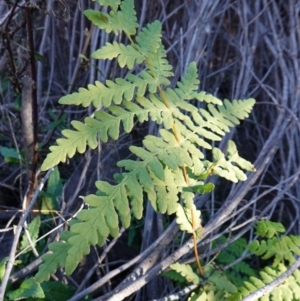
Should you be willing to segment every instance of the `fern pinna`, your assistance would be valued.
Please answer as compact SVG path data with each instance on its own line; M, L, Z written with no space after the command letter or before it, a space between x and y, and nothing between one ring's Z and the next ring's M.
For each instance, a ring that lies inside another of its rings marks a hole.
M127 36L128 45L116 42L109 43L92 54L93 59L117 59L120 68L133 69L138 63L144 70L135 75L129 71L126 77L88 85L87 89L81 87L78 92L62 97L59 102L66 105L81 105L86 107L92 104L96 110L92 117L86 117L84 122L72 121L73 130L63 130L63 138L57 139L56 145L50 147L50 153L43 163L42 170L46 170L73 157L76 152L83 154L88 146L94 150L100 141L104 143L110 139L118 139L121 125L126 133L132 131L135 119L142 123L150 120L160 125L159 136L148 135L143 139L143 147L129 146L130 151L140 160L122 160L116 164L124 169L124 173L116 175L116 185L103 181L96 181L97 193L85 197L84 201L89 205L89 209L82 210L70 224L70 229L60 234L60 242L51 243L49 247L51 252L44 255L36 280L40 282L45 281L59 267L65 268L67 274L71 274L84 256L89 253L91 245L103 245L108 235L117 236L120 222L126 229L130 224L132 214L139 219L143 216L143 202L145 195L157 212L171 214L176 213L178 223L183 230L199 236L201 232L200 211L196 210L193 200L196 193L209 193L215 186L205 180L211 175L218 175L234 182L247 180L244 171L254 171L253 165L239 156L234 142L229 140L227 154L223 154L219 148L212 148L208 141L220 141L225 134L241 120L248 116L255 102L254 99L227 101L222 102L214 96L199 91L198 71L195 63L191 63L175 88L171 88L169 78L173 75L172 68L166 57L166 52L161 39L161 23L157 21L147 25L137 34L138 25L132 0L96 0L100 5L108 7L106 12L90 10L85 11L85 16L99 28L117 35L121 31ZM205 159L203 149L212 150L212 161ZM207 109L198 108L197 102L207 102Z
M258 290L265 287L284 273L288 271L287 262L289 266L295 262L295 256L300 256L300 236L279 234L287 232L282 224L265 220L260 220L256 226L256 233L259 237L258 240L254 240L248 247L244 238L240 238L225 249L223 249L216 259L218 266L211 264L207 264L204 268L204 278L199 277L199 273L195 272L192 265L177 263L172 264L169 270L163 273L164 276L169 278L178 283L183 283L187 285L193 284L198 286L191 294L187 300L190 301L210 301L214 300L223 301L255 300L264 301L272 300L277 301L293 301L300 300L300 271L297 269L287 277L282 282L277 284L272 291L266 292L262 295L257 295ZM248 248L252 256L257 256L272 263L259 270L244 261L240 261L226 270L222 270L223 267L237 260L247 248ZM226 237L222 237L222 242L225 238Z

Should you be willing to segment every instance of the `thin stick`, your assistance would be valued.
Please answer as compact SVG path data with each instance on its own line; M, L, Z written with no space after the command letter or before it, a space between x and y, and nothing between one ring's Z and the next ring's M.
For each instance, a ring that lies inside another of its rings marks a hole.
M9 260L8 260L5 272L0 288L0 300L4 300L4 298L5 292L9 277L13 267L15 259L15 255L17 247L23 226L27 218L31 211L30 211L34 205L37 198L44 185L49 177L53 170L53 168L52 168L48 170L48 171L35 191L33 196L26 211L24 213L16 229L16 230L13 242L10 253Z
M287 270L278 277L275 280L261 288L254 292L249 295L241 300L242 301L252 301L257 300L268 293L270 293L272 291L279 285L283 282L296 270L300 267L300 257L298 257L298 258L294 263L294 264L290 266L288 270Z

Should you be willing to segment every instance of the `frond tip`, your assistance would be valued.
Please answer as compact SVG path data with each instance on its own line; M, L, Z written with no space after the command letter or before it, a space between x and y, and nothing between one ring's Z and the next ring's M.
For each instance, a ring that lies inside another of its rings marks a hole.
M91 56L92 58L97 59L109 59L118 58L118 62L120 67L122 68L126 66L130 69L134 68L135 63L137 64L141 64L144 60L144 56L141 54L130 45L125 46L124 44L120 44L116 42L112 43L114 44L108 43L100 49L94 52Z
M100 28L100 29L104 29L107 33L113 32L117 35L119 31L124 31L126 35L130 36L131 35L135 35L138 25L136 17L136 13L134 9L134 5L133 0L126 0L122 1L120 7L119 5L119 10L116 10L119 4L119 1L110 1L110 5L107 1L102 0L100 4L109 5L113 8L109 13L97 11L90 9L84 11L85 16L94 24Z

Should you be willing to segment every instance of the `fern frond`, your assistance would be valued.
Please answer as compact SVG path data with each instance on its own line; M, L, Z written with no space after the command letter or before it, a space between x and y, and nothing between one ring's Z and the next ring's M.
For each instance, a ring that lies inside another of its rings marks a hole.
M79 88L78 92L73 93L62 97L59 101L60 104L71 105L81 105L85 107L89 106L92 103L97 109L101 106L108 107L111 105L112 101L116 104L120 104L123 99L132 100L136 88L143 90L145 90L144 86L138 86L137 84L129 82L118 77L115 81L106 80L106 86L96 80L95 85L88 84L88 89L83 88Z
M208 265L204 267L204 272L207 277L208 275L208 282L212 284L216 287L216 291L218 291L230 293L236 293L238 290L236 286L227 278L225 274L220 271L216 269L211 265Z
M178 204L176 215L177 216L176 221L182 231L186 231L188 233L193 233L201 228L201 221L200 217L201 213L200 211L196 209L196 207L193 202L194 194L189 192L184 192L181 197L185 200L185 204L184 208L181 204ZM192 219L192 214L194 215Z
M237 260L244 252L248 245L248 243L245 238L239 238L233 242L220 252L220 253L216 259L216 264L224 266L233 262ZM225 274L229 280L237 286L242 286L244 280L250 276L257 276L256 270L255 270L245 261L237 261L232 268L224 271ZM223 244L227 240L224 236L219 238Z
M88 210L83 210L78 213L76 219L76 223L71 226L70 230L73 235L68 239L68 243L70 246L67 257L66 256L65 269L67 274L71 274L82 259L84 255L90 254L90 245L95 245L97 244L102 246L109 234L114 237L118 234L119 230L118 223L118 216L115 210L115 204L119 202L123 199L123 195L115 193L114 199L103 196L90 195L85 198L85 202L92 207ZM130 215L129 207L128 210L120 213L121 218L124 214ZM119 193L123 193L120 189Z
M236 240L235 240L224 249L220 252L217 258L217 262L222 265L226 265L231 263L232 262L237 258L243 254L248 245L247 240L244 238L240 238ZM222 236L218 239L218 243L225 243L227 240L226 236Z
M153 179L154 189L152 190L144 189L147 193L148 198L151 204L155 211L162 213L167 213L168 215L172 214L176 212L179 199L178 195L183 189L187 185L183 176L182 171L178 169L176 170L172 170L166 167L164 171L165 171L165 177L164 181L157 178L150 172L152 179Z
M164 171L163 166L156 156L142 148L133 146L130 147L131 152L135 154L139 157L145 162L147 162L148 165L152 171L158 178L163 180L164 178ZM132 161L130 160L125 160L127 161L122 161L117 165L126 167L127 170L129 170L132 168L128 167L128 163L132 163Z
M195 193L208 193L214 189L214 184L205 181L209 175L217 174L232 181L245 180L244 170L254 171L254 167L239 156L234 143L229 141L226 157L218 148L213 148L213 162L205 161L202 148L212 150L211 144L206 141L220 141L222 136L232 127L248 116L254 104L254 100L239 101L235 100L231 103L226 99L224 105L216 97L198 91L199 82L196 63L190 63L186 73L177 84L175 89L161 87L170 85L169 77L173 76L172 68L167 59L166 51L162 43L161 23L156 21L143 28L139 34L135 37L138 26L133 0L96 0L100 5L108 6L108 12L86 10L85 14L95 25L109 33L123 31L129 42L127 46L118 42L109 43L92 54L93 59L117 59L119 66L131 69L137 64L145 63L146 68L137 75L127 74L124 79L107 80L103 83L97 81L94 85L88 85L87 89L81 88L77 92L61 98L59 102L66 105L82 105L86 107L92 104L97 109L106 108L95 112L94 116L85 118L84 122L72 121L73 130L63 130L63 138L57 139L57 145L49 147L51 152L44 161L41 169L45 170L74 156L75 152L84 153L87 147L96 148L100 140L105 143L109 138L118 139L121 129L128 133L133 129L135 121L144 122L150 120L161 126L158 137L149 135L144 138L142 147L130 146L131 153L138 157L139 161L123 160L118 162L116 166L124 168L124 172L113 175L116 181L115 185L102 181L96 181L97 193L86 196L85 201L90 207L79 212L70 223L70 230L60 234L61 242L49 244L50 254L45 254L36 279L41 282L49 279L50 275L59 267L64 267L67 274L71 274L83 257L89 253L91 245L102 246L109 235L116 237L119 231L119 222L124 228L129 227L132 215L139 220L142 216L145 196L157 212L177 215L177 222L181 229L201 237L201 213L194 204ZM212 280L205 287L213 289L201 292L220 301L231 293L236 293L236 289L226 277L215 271L210 267L206 267L206 276ZM200 277L187 265L176 264L171 267L187 281L200 284ZM208 103L207 110L199 109L188 101L193 99ZM183 206L179 201L179 196L183 201Z
M173 120L169 110L166 107L160 100L152 95L150 101L143 97L137 97L137 102L140 106L137 105L128 101L123 101L125 109L119 106L112 106L109 108L110 114L104 111L97 111L95 114L95 118L87 117L85 118L84 123L77 121L72 121L71 123L75 130L65 130L61 132L65 138L61 138L57 139L57 145L51 146L50 149L51 153L47 157L43 163L42 170L46 170L56 165L61 162L65 162L67 157L72 158L76 152L83 153L86 149L87 144L93 150L98 144L98 136L102 142L107 142L109 136L114 140L119 137L120 127L121 122L122 122L125 132L129 133L132 129L134 124L134 117L136 116L140 122L148 121L148 115L154 121L159 124L164 122L165 127L169 128L173 125Z
M143 141L144 148L132 146L128 149L145 162L147 162L148 166L157 178L164 180L163 175L163 165L167 166L174 171L180 169L184 165L192 168L196 166L200 170L196 170L200 173L205 171L202 164L198 166L197 158L201 158L204 156L194 144L194 142L198 142L199 138L194 136L192 132L188 132L189 135L181 136L180 142L175 138L174 134L162 128L159 132L160 132L161 137L147 135ZM197 192L203 193L212 188L208 182L206 187L203 182L192 181L192 178L190 182L190 187L195 188ZM129 166L134 161L126 160L121 162L123 168L124 167L128 170L133 170ZM119 163L118 166L122 166Z
M187 147L191 146L191 152L193 149L192 144L195 144L200 147L207 148L205 149L210 149L212 148L210 144L206 142L202 137L213 141L220 141L221 138L213 133L210 132L201 127L195 127L192 123L186 122L187 127L182 123L178 120L175 120L175 125L180 138L180 141L184 141L184 140L189 141L192 143L191 145L187 145L185 142L183 143L183 147ZM203 158L204 154L203 156L202 152L200 156L199 154L199 158ZM185 121L188 121L188 118L186 118ZM198 149L198 153L200 152Z
M80 211L77 216L70 224L70 231L66 232L67 236L62 233L60 238L67 242L51 243L48 247L53 253L43 255L43 263L40 267L37 277L37 281L41 282L49 279L50 274L54 273L59 266L65 268L67 274L71 274L82 259L84 255L87 255L90 251L90 245L97 245L102 246L109 234L115 237L119 231L119 224L117 210L124 226L128 227L130 223L130 211L128 202L124 202L124 197L126 200L126 191L124 185L120 185L112 186L105 182L97 181L96 185L101 191L103 195L89 195L85 197L85 202L90 205L89 209Z
M138 162L127 160L119 162L120 167L124 165L133 172L123 173L121 182L114 186L102 181L97 181L96 185L99 190L99 195L90 195L85 198L85 202L90 205L90 209L81 211L77 216L76 222L70 229L72 235L68 240L68 254L65 260L65 265L66 273L70 275L82 259L84 255L88 254L90 250L90 245L103 244L106 237L110 234L115 237L118 233L118 213L124 227L128 227L131 219L129 201L134 215L138 219L142 217L143 203L143 191L142 187L144 187L145 191L150 193L155 190L157 194L155 198L160 207L161 211L169 210L170 214L175 212L174 208L177 204L176 191L174 188L176 182L173 175L165 170L165 176L168 176L169 182L162 181L158 183L154 180L152 185L150 176L155 177L154 175L147 171L147 162ZM164 184L159 186L161 182ZM170 200L171 204L167 201Z
M249 162L239 157L238 153L237 153L235 145L233 141L229 141L229 146L230 152L228 152L228 160L226 160L225 155L217 148L212 149L213 159L213 163L211 166L211 173L218 175L228 180L233 182L244 181L247 179L246 175L242 170L251 171L255 171L254 166Z
M260 236L263 237L271 238L280 233L284 233L286 231L284 226L280 223L274 222L267 220L260 220L262 221L258 221L256 225L256 229L255 233Z
M239 120L242 120L248 117L255 103L254 99L251 98L246 100L240 101L242 100L233 100L232 103L225 99L223 106L218 105L217 108L211 104L208 104L208 111L201 108L199 109L200 115L201 113L202 118L199 118L198 114L193 113L194 121L200 125L203 125L203 119L206 120L205 127L209 128L213 131L218 134L224 135L224 132L229 132L230 128L240 123Z
M157 83L157 86L162 85L168 86L170 83L168 77L173 76L172 67L166 58L166 52L162 44L160 44L160 46L157 51L156 53L151 53L149 57L148 57L146 61L146 65L150 71L150 72L155 79Z
M187 69L187 71L181 79L182 80L177 82L177 87L175 91L181 99L184 99L189 100L194 99L197 93L196 92L198 89L200 82L198 78L198 73L197 69L196 64L197 63L194 62L190 63Z
M76 152L83 153L86 149L87 142L92 149L96 147L98 143L97 138L97 127L90 127L80 122L76 121L70 122L77 131L67 130L62 131L62 134L67 138L60 138L56 140L57 145L52 146L49 148L51 152L48 154L41 167L41 170L46 170L56 165L61 162L65 162L67 157L72 158Z
M300 255L300 236L295 236L289 235L291 236L274 237L267 240L263 240L260 242L256 240L249 246L249 250L259 256L263 259L268 259L274 257L274 261L273 265L276 266L282 263L286 260L291 264L295 261L294 254Z
M185 122L187 126L193 130L203 130L205 129L211 133L213 132L220 136L224 136L225 132L229 132L230 128L239 124L241 120L248 116L255 103L255 99L240 100L236 100L231 103L225 99L225 105L219 105L215 106L211 104L208 104L208 110L198 108L181 99L175 91L169 88L164 92L164 96L167 100L169 107L173 112L173 108L179 108L191 114L194 122L185 114L174 110L174 116ZM208 138L208 139L217 141L222 139L214 136L214 138Z
M223 104L219 99L203 91L202 92L198 92L200 82L198 78L198 72L197 67L195 62L192 62L188 67L187 71L179 82L177 82L177 87L175 91L181 100L182 99L189 100L196 99L199 101L203 101L207 103L212 103L216 105L220 105L222 106Z
M152 54L157 53L158 49L160 48L161 40L161 31L162 27L160 22L156 20L152 23L147 25L147 26L142 28L141 32L136 36L136 40L138 47L139 51L143 54L145 58L147 58ZM148 42L151 41L151 43Z
M295 261L294 254L300 256L300 236L289 235L289 236L278 234L286 232L284 226L280 223L270 221L262 220L257 223L256 228L256 233L263 237L267 237L267 239L257 240L253 241L248 247L251 252L259 256L263 259L267 259L274 258L273 266L276 266L283 262L287 261L291 264Z
M125 0L121 3L120 8L121 10L117 13L117 17L114 19L112 19L112 22L114 22L119 25L119 28L123 31L129 36L130 35L134 35L136 34L136 30L138 27L137 19L136 16L136 12L134 8L134 1L132 0Z
M125 80L121 78L118 78L113 81L107 80L105 85L98 81L95 82L95 85L90 84L85 88L79 88L78 92L73 93L62 97L59 101L60 104L69 105L81 105L87 108L91 103L96 109L102 106L107 107L111 106L112 102L118 105L124 100L131 101L136 93L136 96L141 97L146 93L147 86L150 93L155 93L159 84L157 82L147 71L142 71L140 77L130 74L127 76L128 80Z
M254 172L255 170L255 169L252 163L240 157L237 150L235 143L231 140L228 141L227 155L228 159L232 162L236 163L240 168L245 170Z
M213 300L224 301L230 300L228 298L233 294L238 293L237 287L227 279L225 275L220 272L216 270L210 265L204 266L204 271L206 279L204 281L195 273L190 265L176 263L171 265L172 273L170 273L172 278L176 278L182 281L182 278L185 278L186 282L191 283L198 284L201 282L202 287L198 289L192 293L188 300L200 301L205 300L209 301ZM174 275L174 271L180 275L178 276Z
M144 60L144 56L141 54L130 45L125 46L125 45L121 43L113 42L113 44L109 43L108 43L100 49L92 53L91 57L95 59L110 59L117 58L118 60L119 66L122 68L126 66L130 69L132 69L135 64L141 64Z
M147 160L147 158L155 156L162 162L170 168L175 169L179 168L183 165L192 166L192 160L189 154L189 150L184 149L180 146L176 140L175 136L170 132L166 130L162 129L159 131L162 138L154 136L146 136L143 142L144 145L148 151L145 150L139 147L132 146L129 148L131 152L135 154L143 160ZM156 174L157 178L161 178L160 176Z
M99 27L100 29L104 29L107 33L113 32L117 35L119 31L124 31L127 36L135 35L138 25L136 15L134 8L134 0L125 0L122 1L118 11L117 10L113 10L109 13L102 12L93 10L85 10L84 13L87 18L95 25ZM117 2L113 2L112 7L115 8L117 7Z
M40 283L49 280L50 276L50 275L55 273L58 267L65 267L68 251L69 250L71 246L66 242L72 235L73 234L67 231L65 231L60 233L60 238L65 242L59 241L61 242L54 242L50 243L48 249L49 247L50 253L43 254L42 257L43 263L39 266L39 270L37 274L35 276L35 280Z
M203 91L201 92L197 92L199 87L200 82L198 78L198 72L197 67L195 62L192 62L188 67L187 71L183 77L182 77L181 81L177 82L177 87L175 91L181 100L182 99L189 100L196 99L199 101L203 101L207 103L211 103L222 106L222 102L220 100L213 96Z
M149 200L156 211L171 214L175 212L177 208L178 197L178 193L182 191L182 188L187 186L180 169L172 170L166 167L163 168L162 164L158 158L158 154L149 152L141 148L133 147L133 146L129 149L134 153L139 155L143 161L138 162L131 160L125 160L119 161L117 165L124 168L131 173L125 174L125 177L136 175L136 184L139 188L138 182L142 185L144 190L147 194ZM142 206L142 202L140 199L137 205L134 201L133 205L140 207ZM140 216L141 212L137 214Z
M83 256L90 252L90 245L103 244L108 235L116 236L119 230L118 225L118 214L124 227L129 227L131 216L129 202L130 202L133 214L136 218L140 219L142 215L143 205L143 185L146 190L153 190L153 186L147 167L148 162L126 162L131 160L125 160L126 168L134 170L131 172L123 173L121 182L116 185L112 185L106 182L100 181L96 181L96 186L99 190L98 195L89 195L85 198L85 202L90 205L90 209L80 211L76 218L76 223L70 227L70 231L72 235L68 240L69 249L65 262L66 274L72 273L78 263L82 260ZM172 201L174 201L174 196L172 193ZM166 204L166 198L162 201Z
M239 288L239 292L235 293L231 296L230 300L239 300L269 283L273 281L288 269L284 264L279 264L276 268L268 266L263 269L260 273L261 279L254 277L250 277L248 281L245 281L243 286ZM258 300L260 301L277 300L281 300L290 301L299 300L300 294L300 273L297 269L292 275L287 278L284 282L280 284L271 292L266 294Z
M195 96L196 99L201 102L205 102L209 104L210 103L217 105L223 105L223 104L219 99L214 96L210 94L205 92L206 91L202 91L198 93Z
M175 264L170 265L170 268L178 273L183 277L185 278L187 282L191 282L195 284L199 284L201 279L200 278L193 270L191 266L186 264L175 263Z

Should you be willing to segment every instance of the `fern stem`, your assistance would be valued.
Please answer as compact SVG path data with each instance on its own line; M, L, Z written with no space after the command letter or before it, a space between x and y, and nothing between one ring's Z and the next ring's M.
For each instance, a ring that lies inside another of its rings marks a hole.
M160 86L159 84L158 88L162 99L167 108L170 109L168 102L164 94L164 92ZM180 140L177 130L176 126L173 122L172 130L176 140L178 143L179 144L181 143ZM181 168L183 173L186 184L189 185L189 179L186 170L185 166L183 165Z
M195 233L195 226L194 215L194 211L192 208L191 210L192 223L193 233L193 237L194 255L196 260L200 275L203 277L204 275L203 269L200 262L197 247L197 237ZM180 143L180 138L177 131L176 125L173 122L172 130L176 140L177 141L179 145ZM163 101L167 108L170 108L166 99L163 91L159 85L158 87L159 91ZM186 184L189 185L189 179L186 170L185 165L181 166L181 167L184 177Z
M127 37L134 49L138 48L137 47L133 40L132 39L130 35L125 33Z
M197 237L195 233L195 231L194 224L195 226L194 219L194 211L192 208L191 211L192 224L193 230L193 237L194 253L195 257L200 274L203 278L204 274L203 269L199 260L199 256L197 248Z
M160 95L164 103L169 110L170 108L170 107L166 98L164 94L164 92L160 85L158 85L158 89L160 93Z
M186 184L189 186L189 180L186 170L185 166L182 166L181 168L183 173Z

